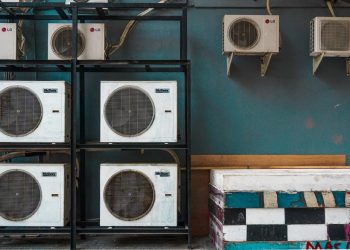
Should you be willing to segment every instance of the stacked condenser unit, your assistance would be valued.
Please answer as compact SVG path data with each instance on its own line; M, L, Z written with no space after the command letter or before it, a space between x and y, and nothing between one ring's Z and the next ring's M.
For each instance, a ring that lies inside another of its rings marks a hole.
M178 169L176 164L102 164L100 171L100 226L177 226L177 177ZM132 143L163 142L168 143L177 141L177 83L173 81L137 82L106 82L101 82L101 132L100 136L101 142L113 143L124 142Z
M30 164L2 163L0 167L0 227L9 226L42 226L53 227L64 226L68 221L69 216L70 178L69 166L62 164ZM0 81L0 141L8 143L56 143L69 141L70 137L69 117L70 107L70 89L64 81Z
M181 38L180 60L115 60L110 58L123 44L138 20L174 20L181 24L180 32L185 33L187 24L186 3L137 3L122 3L106 4L109 0L67 0L61 3L44 2L24 3L20 0L3 0L0 7L3 14L13 16L13 23L0 23L0 57L1 71L5 73L0 82L0 234L11 235L45 235L70 234L71 248L75 248L75 236L89 234L93 232L123 234L132 231L148 234L169 234L186 235L191 244L190 213L190 141L190 62L186 60L186 40ZM178 89L178 82L166 75L158 80L135 80L134 74L130 74L133 80L119 80L107 81L107 75L98 75L102 80L95 81L100 92L95 96L101 98L97 104L85 99L87 91L85 72L135 72L180 73L183 77L183 104L184 116L183 127L185 135L181 140L178 131ZM156 153L168 152L175 162L166 163L159 157L153 160L143 160L132 158L120 160L117 154L110 154L115 160L97 162L97 173L94 178L100 196L91 200L87 190L87 166L92 167L87 160L88 154L98 148L103 151L119 150L120 155L125 150L133 149L134 156L145 150L152 150ZM119 42L108 43L106 22L96 22L96 20L129 20ZM99 135L93 140L87 136L86 103L99 108L94 120ZM178 9L182 16L166 15L153 16L148 14L155 9L165 9ZM45 39L37 41L38 30L35 26L38 20L49 20L45 25ZM99 218L89 218L87 211L88 204L97 204ZM186 166L186 184L181 186L181 174L180 160L183 156ZM186 199L180 207L180 193L186 194ZM120 15L120 10L131 11L131 15ZM145 10L134 16L134 12L140 8ZM26 30L28 24L33 25L32 29ZM183 155L178 156L176 151L182 151ZM70 82L62 80L70 76ZM34 20L30 24L23 20ZM51 75L52 71L60 74ZM180 34L185 39L186 34Z

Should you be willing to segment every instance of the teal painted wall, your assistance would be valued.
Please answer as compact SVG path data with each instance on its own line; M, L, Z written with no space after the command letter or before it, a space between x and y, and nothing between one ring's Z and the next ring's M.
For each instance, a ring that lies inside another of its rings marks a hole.
M221 55L221 21L224 14L263 14L265 10L257 9L202 9L190 11L189 39L190 55L193 65L193 153L204 154L339 154L346 153L349 157L350 135L350 79L346 77L344 59L325 59L316 77L312 75L312 58L308 56L309 46L309 22L313 17L328 15L327 9L319 9L277 9L273 12L280 15L283 40L283 47L280 54L273 58L267 76L263 78L259 77L260 70L259 59L255 57L247 57L237 58L234 64L231 78L226 77L226 58ZM338 11L338 15L350 15L349 9Z
M192 61L192 141L194 154L345 154L350 158L350 78L346 77L344 59L334 58L324 60L316 77L312 75L312 59L309 55L309 21L316 16L329 16L328 11L324 8L274 8L273 13L280 15L283 46L281 53L273 59L266 77L260 78L259 57L240 57L234 62L232 78L226 76L226 58L222 54L222 38L221 23L224 14L265 14L264 10L253 5L251 8L191 8L189 12L188 29L188 37L189 57ZM125 46L112 58L117 59L171 59L178 58L179 27L176 23L152 22L143 22L138 24L129 37ZM175 74L127 74L95 73L86 75L87 101L87 122L88 140L99 140L99 80L177 80L183 84L183 76ZM133 162L169 160L164 153L151 152L141 156L134 152L116 153L92 153L88 156L87 175L87 194L88 212L91 218L98 217L99 185L99 162L123 162L132 158ZM47 24L43 22L35 25L27 23L28 58L31 58L35 46L37 59L45 59L47 55ZM70 74L58 74L46 73L18 75L18 79L68 79ZM124 26L125 22L108 22L108 41L112 42L119 38ZM350 15L350 9L337 9L338 16ZM180 111L184 99L180 97Z

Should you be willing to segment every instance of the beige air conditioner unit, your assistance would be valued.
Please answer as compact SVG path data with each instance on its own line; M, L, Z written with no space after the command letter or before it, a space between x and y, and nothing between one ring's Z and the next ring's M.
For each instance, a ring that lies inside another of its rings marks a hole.
M339 57L350 58L350 17L315 17L310 24L310 55L314 57L313 60L313 73L315 73L324 57ZM348 76L350 72L349 65L349 60L347 60Z
M227 72L229 76L233 58L234 56L247 55L251 55L262 56L261 75L264 76L267 70L271 57L279 52L279 43L280 39L279 30L279 16L273 15L225 15L223 21L223 53L228 56L227 67Z

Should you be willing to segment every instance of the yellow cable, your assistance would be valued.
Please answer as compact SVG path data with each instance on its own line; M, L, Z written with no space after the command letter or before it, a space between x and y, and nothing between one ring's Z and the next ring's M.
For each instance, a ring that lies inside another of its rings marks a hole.
M331 0L326 0L326 3L329 10L332 16L332 17L336 17L336 15L332 5Z

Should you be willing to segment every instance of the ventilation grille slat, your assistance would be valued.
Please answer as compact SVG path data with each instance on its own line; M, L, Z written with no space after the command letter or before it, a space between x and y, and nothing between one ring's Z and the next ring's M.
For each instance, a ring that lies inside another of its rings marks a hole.
M111 129L115 132L120 135L129 137L133 136L137 136L143 133L149 129L152 124L154 120L155 112L153 103L151 99L143 90L133 87L126 87L119 89L112 93L106 102L104 113L105 113L106 121Z
M10 136L23 136L28 134L34 131L39 125L41 121L42 117L42 106L37 96L29 90L19 87L11 87L0 93L0 130L6 134Z
M118 173L111 177L107 183L104 190L104 201L109 211L116 217L122 220L129 221L140 219L149 213L153 206L155 198L155 193L153 185L147 176L139 172L130 170L126 170Z
M0 216L8 220L13 221L17 221L24 220L32 216L37 210L40 204L41 200L41 192L40 187L36 180L29 174L23 171L13 170L0 175Z
M58 57L62 59L67 60L72 58L72 48L73 50L72 41L72 34L73 36L72 27L70 26L64 26L55 31L55 32L52 37L51 41L51 45L54 52ZM85 36L78 29L77 44L77 54L78 58L84 51L85 49Z
M258 43L259 39L259 29L257 24L251 20L244 18L242 18L232 23L229 30L229 37L234 46L241 49L250 49L254 47Z
M326 21L322 21L321 24L321 50L330 51L349 51L350 49L350 23L347 21L332 20L328 20Z

